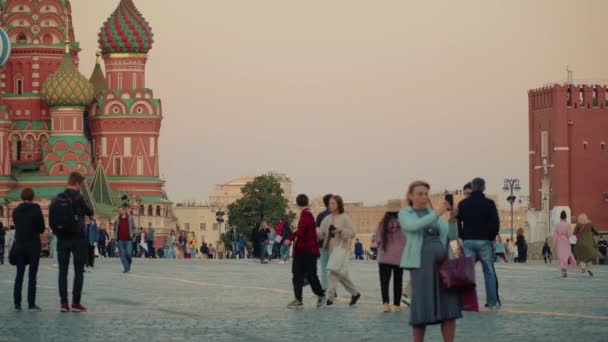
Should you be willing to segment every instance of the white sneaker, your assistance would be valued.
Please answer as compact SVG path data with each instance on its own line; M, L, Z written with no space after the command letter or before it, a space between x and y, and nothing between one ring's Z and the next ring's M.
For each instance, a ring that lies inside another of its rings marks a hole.
M58 264L57 263L53 263L52 266L52 267L57 268L58 266Z
M286 262L282 260L281 260L277 263L280 264L286 264Z

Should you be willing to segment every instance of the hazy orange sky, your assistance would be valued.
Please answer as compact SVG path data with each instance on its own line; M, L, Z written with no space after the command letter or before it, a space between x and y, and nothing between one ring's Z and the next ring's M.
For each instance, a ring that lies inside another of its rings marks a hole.
M147 84L163 102L164 118L160 144L161 166L171 200L207 199L214 185L238 177L273 170L291 175L296 191L315 196L330 192L342 194L347 201L362 201L372 204L402 196L408 183L419 178L428 180L435 190L457 189L474 176L486 177L491 192L498 193L504 177L519 177L527 190L528 178L527 90L549 82L565 80L565 65L572 67L575 79L608 79L608 39L605 26L608 0L504 0L415 1L395 0L317 0L297 1L275 0L134 0L151 25L156 38L147 69ZM76 36L82 45L81 70L88 76L93 68L99 28L120 1L72 0Z

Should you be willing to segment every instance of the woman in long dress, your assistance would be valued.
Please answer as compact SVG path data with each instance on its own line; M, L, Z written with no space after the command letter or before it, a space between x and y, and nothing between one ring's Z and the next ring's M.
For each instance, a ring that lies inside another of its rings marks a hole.
M447 200L434 210L430 206L429 195L430 185L425 182L418 181L411 184L408 189L407 198L409 205L399 212L399 220L402 228L407 237L404 251L401 260L401 267L410 270L410 277L413 291L411 305L410 323L413 327L414 342L423 342L427 325L440 324L443 338L445 342L453 342L455 337L456 319L462 318L462 305L460 297L460 292L447 290L442 286L436 264L448 257L448 243L458 238L458 230L455 218L458 210L451 210L449 224L441 217L450 210Z
M570 242L570 238L572 234L570 230L570 225L566 222L567 216L566 212L562 211L560 215L561 221L556 224L552 240L553 244L553 250L557 253L559 260L560 265L560 269L562 273L562 277L567 277L567 272L568 264L570 263L572 268L576 268L576 261L571 251Z
M599 253L594 237L595 236L599 235L592 223L585 213L579 215L578 219L578 223L574 230L574 234L577 238L577 240L574 255L578 261L583 273L587 272L590 276L594 275L590 268L593 261L597 260Z
M361 295L351 280L348 273L348 266L351 242L355 234L352 222L348 215L344 211L344 204L341 196L333 196L329 202L329 209L331 213L321 222L321 232L324 239L324 243L323 248L328 251L329 256L328 267L328 287L326 293L326 306L332 306L336 291L337 284L340 283L351 295L350 306L355 306ZM341 265L341 269L329 269L330 265Z

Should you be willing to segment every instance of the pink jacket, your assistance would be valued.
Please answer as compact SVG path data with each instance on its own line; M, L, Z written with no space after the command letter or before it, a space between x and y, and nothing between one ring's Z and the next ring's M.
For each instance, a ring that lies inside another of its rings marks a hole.
M395 217L389 221L388 230L387 241L384 241L384 235L383 233L384 225L383 221L380 222L376 231L375 238L378 248L378 263L399 266L401 263L401 259L405 246L406 239L398 219Z

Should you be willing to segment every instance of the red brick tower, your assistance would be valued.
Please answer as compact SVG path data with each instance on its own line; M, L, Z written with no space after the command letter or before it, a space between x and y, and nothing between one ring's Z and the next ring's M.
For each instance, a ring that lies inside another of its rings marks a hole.
M585 212L600 230L608 231L608 167L608 101L606 85L574 85L570 84L556 85L529 91L529 167L531 208L538 212L545 212L546 217L551 216L550 226L544 220L545 230L559 221L559 215L562 210L575 217Z

